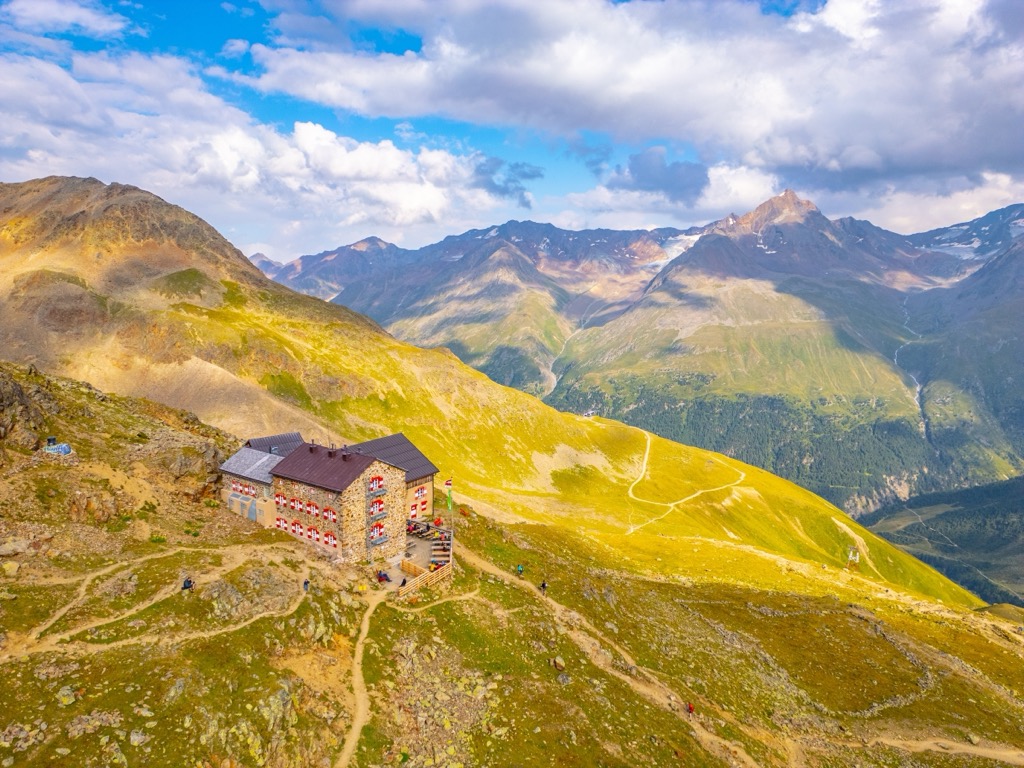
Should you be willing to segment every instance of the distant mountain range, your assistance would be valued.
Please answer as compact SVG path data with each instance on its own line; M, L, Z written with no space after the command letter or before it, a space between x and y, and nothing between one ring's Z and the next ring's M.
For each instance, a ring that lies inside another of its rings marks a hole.
M726 453L788 477L857 514L917 493L998 481L1024 470L1024 359L1020 277L1024 205L1010 206L970 222L906 237L855 219L828 220L813 204L788 191L748 212L693 229L565 231L548 224L515 222L454 236L417 250L402 249L376 238L264 269L276 281L367 314L400 338L422 346L445 346L496 381L537 395L562 410L610 416L677 440Z

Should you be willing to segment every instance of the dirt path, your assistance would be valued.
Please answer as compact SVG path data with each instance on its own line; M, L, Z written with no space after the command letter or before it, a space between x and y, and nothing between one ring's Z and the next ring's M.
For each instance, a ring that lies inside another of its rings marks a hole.
M285 608L278 610L269 610L257 613L240 623L214 629L199 631L176 635L148 634L96 646L86 645L88 653L142 643L169 645L199 639L206 639L240 630L260 620L270 617L281 617L290 615L297 610L305 598L305 592L297 587L297 594ZM303 579L308 578L309 574L308 568L302 575Z
M366 639L369 632L372 614L378 606L387 598L389 593L385 591L368 594L368 605L361 622L359 635L354 650L352 672L352 684L355 705L351 727L345 739L342 751L335 763L335 768L347 768L355 752L362 730L369 718L370 702L364 679L362 662Z
M584 617L541 593L532 583L517 578L473 552L457 541L457 555L472 567L495 576L510 584L531 592L551 610L556 620L566 629L566 633L595 666L618 679L655 705L674 714L692 729L692 734L705 750L731 764L736 762L749 768L757 768L758 764L742 749L705 729L698 718L691 719L673 704L682 700L675 692L637 662L625 649L599 630ZM607 652L606 647L613 649L628 667L637 669L637 676L630 675L616 667L613 655Z
M98 578L124 568L152 560L170 556L185 551L207 551L200 548L177 547L172 549L149 555L128 561L122 561L78 577L73 577L67 580L53 583L73 583L81 579L81 583L74 597L51 616L42 624L30 630L28 634L33 637L38 638L65 615L70 610L77 605L84 599L89 588Z
M660 506L667 507L664 513L638 525L630 523L625 535L630 535L652 523L658 522L673 512L679 505L684 504L706 493L710 493L731 488L745 481L746 473L737 469L739 476L736 480L718 487L702 489L672 502L660 502L642 498L634 495L634 488L646 477L652 441L649 433L645 431L644 435L646 440L645 450L640 471L637 477L627 490L628 497L639 502Z
M934 752L949 754L967 755L989 759L1005 765L1024 766L1024 750L1001 746L985 746L960 743L943 739L910 741L887 737L880 737L870 741L869 746L880 744L893 747L913 753Z
M405 613L420 613L445 603L456 601L470 600L478 597L479 593L479 587L470 592L449 596L424 605L413 608L392 604L387 606L394 610Z
M76 625L68 630L45 637L40 636L87 597L89 589L98 578L121 569L128 569L141 563L183 552L209 552L222 557L222 563L211 570L203 572L204 578L215 579L232 570L251 558L255 550L280 549L293 554L294 548L280 543L255 546L248 544L216 549L180 547L112 565L85 575L75 597L51 615L46 621L12 643L7 651L0 659L0 663L14 659L58 650L75 655L90 655L114 648L141 643L162 644L209 637L235 631L268 616L288 615L298 608L304 595L301 591L289 607L281 611L264 611L239 624L180 635L168 635L161 633L149 633L106 644L78 642L68 643L70 638L83 632L131 617L164 600L171 598L180 591L176 583L158 591L149 598L115 615L102 617ZM309 564L304 559L308 576Z
M704 728L700 716L690 719L683 710L683 698L648 669L643 667L621 646L598 629L584 617L541 593L532 583L519 579L457 542L456 556L472 567L534 594L548 608L573 642L595 666L624 683L653 704L674 714L692 729L692 735L707 752L730 763L751 767L759 764L737 744L726 740ZM879 735L867 745L882 744L915 753L928 751L975 756L1001 762L1007 765L1024 766L1024 750L999 744L974 746L941 739L914 741ZM700 708L740 729L752 738L770 746L776 746L789 756L790 765L799 766L806 765L806 752L799 740L738 722L730 713L716 709L712 703L688 692L689 699L700 702ZM443 599L417 609L398 609L412 611L426 610L441 602L477 597L475 592ZM859 749L865 746L863 742L829 742ZM620 657L625 666L616 664L614 653Z

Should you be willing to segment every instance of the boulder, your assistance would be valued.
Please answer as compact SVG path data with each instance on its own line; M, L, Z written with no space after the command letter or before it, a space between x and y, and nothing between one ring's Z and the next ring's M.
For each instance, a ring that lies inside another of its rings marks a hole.
M130 736L130 742L132 746L140 746L146 743L150 737L144 731L136 729L131 731Z
M2 544L0 544L0 557L9 557L27 552L31 544L31 539L17 539L12 537L8 539Z
M77 697L73 688L69 685L60 688L57 694L57 699L61 707L62 706L69 706L77 701Z

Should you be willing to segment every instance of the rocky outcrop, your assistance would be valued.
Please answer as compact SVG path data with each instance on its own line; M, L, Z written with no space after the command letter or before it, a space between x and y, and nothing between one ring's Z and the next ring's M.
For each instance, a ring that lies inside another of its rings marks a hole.
M86 493L79 491L68 501L68 516L71 521L77 523L105 523L117 517L121 510L117 496Z
M0 443L19 448L33 450L41 446L41 433L45 428L45 410L56 407L51 399L38 385L27 392L7 371L0 370ZM48 409L44 409L38 400L43 400Z

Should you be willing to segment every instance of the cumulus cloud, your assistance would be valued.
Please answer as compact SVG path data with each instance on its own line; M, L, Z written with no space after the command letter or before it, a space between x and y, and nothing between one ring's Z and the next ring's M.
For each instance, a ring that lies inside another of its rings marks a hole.
M233 58L240 57L249 51L249 45L248 41L240 39L229 39L224 44L221 50L221 55L226 57Z
M67 68L33 57L5 53L0 58L6 86L0 90L0 111L6 116L0 142L0 179L15 181L51 174L96 176L106 181L129 182L153 191L204 216L241 247L260 242L269 256L285 259L356 240L372 232L397 242L439 239L454 221L479 226L478 216L502 208L505 197L522 198L526 193L522 183L537 174L530 166L500 161L482 164L479 152L456 153L428 148L399 149L392 141L362 141L339 134L312 121L299 121L283 130L261 123L207 91L190 61L168 56L99 53L76 54Z
M699 224L747 210L787 186L814 200L827 215L856 215L903 231L971 217L1023 198L1024 166L1019 127L1024 123L1024 20L1017 0L715 0L609 2L605 0L272 0L224 2L215 13L236 20L260 7L261 25L246 26L247 41L226 34L194 62L184 55L122 50L133 22L95 0L9 0L0 6L0 113L0 179L17 180L52 173L90 175L144 186L203 215L244 248L249 241L279 259L376 234L399 243L418 244L532 209L532 215L566 225L619 227ZM547 147L550 167L516 161L518 146ZM260 108L279 122L264 123L243 108L248 97L269 95ZM417 42L406 50L365 44L374 37ZM574 179L560 175L572 163L591 172ZM687 147L686 160L674 159L664 147ZM106 51L78 38L117 43ZM281 122L281 102L296 113Z
M580 227L636 227L676 226L682 228L709 223L732 212L744 213L781 191L778 179L760 169L720 164L702 170L704 183L693 197L685 203L671 198L653 184L650 190L628 185L600 184L587 191L568 195L561 202L564 207L553 217L565 225L571 222Z
M947 191L938 194L926 189L888 189L880 191L866 207L861 199L842 194L822 197L822 203L837 216L845 213L869 220L881 227L906 234L942 227L976 218L982 214L1005 206L1010 202L1024 201L1024 181L1006 174L984 172L979 178L951 180L947 181Z
M101 38L117 35L128 26L128 19L118 14L109 12L97 3L85 2L76 2L72 0L9 0L0 10L0 17L6 18L18 28L26 31L38 33L57 33L73 31Z
M667 150L663 147L652 147L640 153L631 155L627 168L617 167L606 185L611 188L633 189L660 192L670 201L692 205L701 194L708 182L708 170L703 164L691 162L667 162Z
M474 185L497 197L515 199L520 207L528 209L532 207L532 200L524 182L543 177L543 170L536 166L521 162L509 163L497 157L488 156L478 159L474 169Z
M615 4L594 0L537 3L515 0L474 3L463 0L408 0L385 4L356 0L318 4L318 13L410 28L423 39L422 51L402 55L357 53L282 45L254 46L260 72L249 81L256 87L374 116L440 115L479 124L525 126L570 137L582 128L637 142L658 138L688 142L697 148L705 164L727 159L785 174L792 168L818 174L822 185L851 172L853 180L899 178L936 165L952 174L985 169L1019 174L1024 168L1018 133L1024 117L1024 52L1019 29L998 23L1007 12L1005 2L989 5L977 0L909 0L897 4L870 0L833 0L791 15L763 14L757 4L737 1Z

